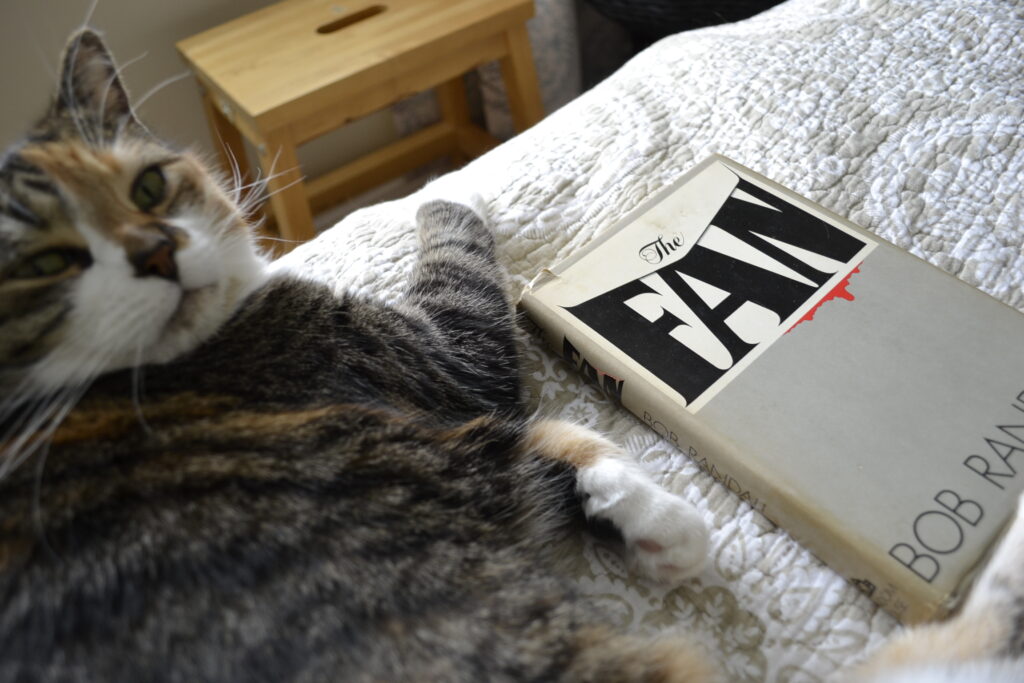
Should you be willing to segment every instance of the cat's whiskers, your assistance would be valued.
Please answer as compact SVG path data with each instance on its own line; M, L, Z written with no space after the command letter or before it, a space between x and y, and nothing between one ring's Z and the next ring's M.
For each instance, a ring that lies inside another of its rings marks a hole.
M89 7L85 16L79 28L81 30L89 27L91 20L99 4L99 0L93 0Z
M0 405L0 425L14 418L0 436L0 460L13 450L7 447L22 433L32 431L32 427L25 427L45 411L48 403L53 400L55 393L59 390L42 390L31 376L26 376L11 392L9 397Z
M303 242L300 240L292 240L281 238L273 237L265 235L257 235L254 239L259 242L265 241L285 243L292 244L300 244Z
M243 179L241 174L241 170L233 152L229 148L225 146L226 154L229 161L231 173L231 177L232 199L236 205L241 205L243 197L241 189Z
M234 195L233 199L240 214L249 222L258 213L261 206L273 195L303 181L304 176L268 193L267 186L273 180L291 173L299 167L292 167L279 172L273 172L273 168L279 158L276 155L271 165L271 174L265 177L261 177L261 170L257 169L255 179L251 182L241 185L241 174L236 161L229 148L225 148L231 161L233 186L230 191ZM294 243L300 243L296 241L260 236L258 240L276 241ZM259 225L258 221L252 225Z
M265 190L267 180L261 177L262 171L258 168L255 178L252 183L245 184L241 184L241 175L239 170L237 184L234 190L235 194L235 203L242 215L248 217L254 215L259 209L261 202L259 198L261 193Z
M230 178L225 179L222 172L214 172L227 186L227 190L235 204L240 204L241 200L242 174L237 158L231 148L222 138L219 131L216 131L217 138L217 142L225 155L228 161L230 173ZM257 181L259 177L259 173L257 170Z
M274 195L306 180L304 176L300 176L300 177L282 186L277 188L270 192L268 192L260 198L260 203L264 203ZM274 175L275 176L268 177L268 181L272 178L279 177L294 170L293 168Z
M270 181L288 174L299 167L293 167L263 178L258 178L253 182L240 187L239 190L253 188L238 205L243 214L247 216L251 215L273 195L303 181L303 176L275 190L268 192L267 187Z
M143 373L143 345L141 342L137 345L135 360L132 366L132 400L133 404L139 424L147 434L153 432L145 418L141 403L144 388Z
M16 467L40 448L48 448L53 435L87 390L92 380L69 387L55 402L49 418L45 423L41 434L29 452L22 458L16 461L13 466Z
M91 383L91 378L89 381L72 384L34 400L33 404L26 406L26 413L18 420L17 429L10 430L4 436L4 450L0 457L0 480L5 478L41 448L47 445L54 433ZM99 366L94 369L93 377L98 374Z
M236 189L241 190L247 189L252 187L263 188L272 180L290 173L298 167L296 166L270 175L265 178L258 177L253 182L243 185L241 185Z
M276 178L290 173L293 169L289 169L263 177L261 168L255 169L255 176L251 182L245 183L238 160L232 150L221 138L217 139L228 161L230 176L225 178L223 173L217 174L222 185L240 214L248 221L257 213L261 205L269 195L264 195L268 183ZM277 163L278 156L275 156L270 169Z
M135 111L139 111L144 103L151 97L164 88L174 83L189 77L191 72L187 70L165 79L154 86L141 97L136 100L133 106Z
M257 170L255 179L251 182L246 184L241 184L241 178L238 179L238 183L234 188L236 195L247 189L256 187L257 188L265 186L269 180L277 176L272 176L265 179L261 177L261 171Z
M270 165L269 173L265 178L261 178L262 169L257 169L256 176L253 182L245 185L239 185L236 189L236 194L247 188L256 188L251 192L249 192L245 198L244 203L238 202L240 209L243 209L243 215L251 215L251 211L255 210L267 199L260 196L266 189L267 183L274 179L292 170L288 169L282 172L275 173L274 169L279 159L281 150L278 149Z
M7 456L15 451L12 445L18 436L29 430L26 426L31 420L39 415L41 410L51 398L50 394L32 394L28 389L29 382L23 381L19 387L0 409L0 421L6 421L13 417L13 421L7 425L7 429L0 435L0 471Z
M41 500L42 496L42 481L46 463L50 450L50 444L46 443L42 449L37 460L32 497L32 517L37 537L41 544L52 557L59 558L58 554L53 548L46 536Z
M94 349L77 361L77 380L53 390L41 389L31 376L23 381L14 395L0 410L0 422L16 411L21 411L0 439L0 480L3 479L49 442L60 425L98 376L109 370L117 352L105 346L102 350ZM111 338L140 339L142 331L148 323L143 314L121 316L108 330ZM44 358L35 368L39 376L45 376L49 358ZM143 345L141 341L137 345L134 367L139 365L142 357Z
M55 557L58 557L46 537L41 501L42 495L42 481L48 455L50 451L52 435L79 401L91 383L91 380L80 385L66 388L53 396L47 409L47 413L51 413L45 418L48 422L38 440L27 450L16 455L9 468L6 462L0 463L0 481L38 451L38 456L33 479L32 508L32 517L37 536L45 549Z

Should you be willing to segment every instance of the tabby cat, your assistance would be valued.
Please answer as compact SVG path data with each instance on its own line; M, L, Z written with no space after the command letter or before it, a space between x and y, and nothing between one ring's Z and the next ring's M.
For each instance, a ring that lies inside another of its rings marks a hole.
M648 643L612 632L560 572L556 540L578 524L581 510L618 530L641 572L671 582L700 570L709 538L693 507L656 486L618 447L578 425L529 418L521 400L511 311L486 225L471 208L443 200L426 203L417 215L422 251L401 303L389 307L292 278L271 276L251 241L242 209L195 157L158 144L134 116L109 54L95 32L75 35L64 54L57 96L45 117L4 157L0 171L0 389L4 398L0 492L0 680L588 680L704 680L707 668L694 648L683 643Z
M561 572L557 542L584 518L617 531L639 572L674 583L701 569L709 537L693 507L657 487L620 449L589 429L530 417L521 397L511 311L479 202L428 201L417 213L421 253L402 299L393 307L352 296L337 297L319 284L271 274L248 234L244 204L194 157L158 144L134 116L109 54L95 32L74 35L64 55L56 98L44 118L0 160L0 681L10 680L683 681L714 680L709 656L685 640L650 640L616 633ZM857 680L973 680L972 665L988 680L1017 680L1024 643L1024 520L1019 520L962 615L945 625L907 632L854 674Z

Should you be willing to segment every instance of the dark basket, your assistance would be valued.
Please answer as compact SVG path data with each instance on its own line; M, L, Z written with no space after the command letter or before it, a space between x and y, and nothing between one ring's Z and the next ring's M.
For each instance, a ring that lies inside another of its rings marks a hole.
M626 28L636 40L647 43L678 32L710 25L733 22L752 16L779 3L783 0L699 0L695 1L667 0L586 0L589 4L605 16Z

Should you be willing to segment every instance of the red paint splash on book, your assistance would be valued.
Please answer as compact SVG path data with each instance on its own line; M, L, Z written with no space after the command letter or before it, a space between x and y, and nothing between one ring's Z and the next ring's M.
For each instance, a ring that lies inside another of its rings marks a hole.
M839 298L849 301L854 301L855 297L848 289L851 277L855 274L860 272L860 263L840 282L827 294L821 299L799 320L786 332L787 334L804 322L812 321L816 313L822 305L837 298Z

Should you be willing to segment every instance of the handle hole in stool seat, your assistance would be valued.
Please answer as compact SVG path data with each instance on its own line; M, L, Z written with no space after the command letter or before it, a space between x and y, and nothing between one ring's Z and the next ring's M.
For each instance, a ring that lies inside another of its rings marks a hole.
M317 33L324 34L332 33L380 14L386 10L386 6L382 5L374 5L358 11L352 14L335 20L322 25L316 29Z

